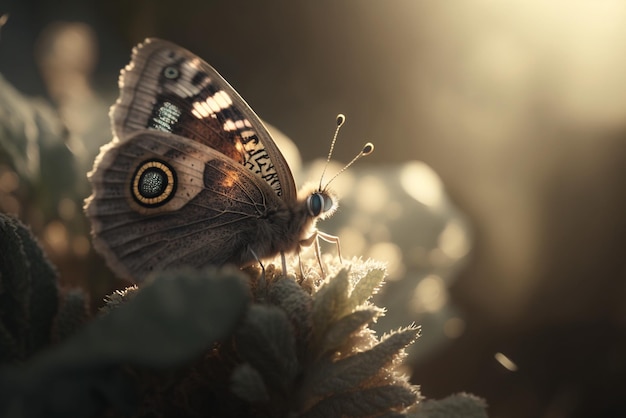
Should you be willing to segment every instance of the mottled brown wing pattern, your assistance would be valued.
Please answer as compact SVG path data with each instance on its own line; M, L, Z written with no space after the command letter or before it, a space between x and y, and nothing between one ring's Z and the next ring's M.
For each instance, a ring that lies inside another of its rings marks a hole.
M270 186L278 196L287 201L296 199L296 189L289 167L260 119L232 87L208 64L192 53L174 44L156 39L148 39L134 49L131 62L120 76L120 98L110 112L114 134L119 141L125 141L132 133L145 129L150 129L173 133L202 143L241 164Z
M151 272L182 265L197 267L212 264L220 265L231 262L241 266L255 259L250 246L268 239L263 234L268 215L285 210L285 205L266 184L255 179L252 174L233 161L203 145L192 140L157 131L146 131L134 135L104 150L97 167L90 177L95 191L85 208L92 221L95 247L105 255L112 268L123 277L141 281ZM177 190L176 198L147 214L129 206L132 201L128 185L135 166L152 159L166 160L181 175L185 176L185 183L195 186Z
M171 43L150 38L133 50L131 62L120 75L120 96L110 113L114 137L111 143L103 147L89 176L94 192L86 201L86 212L91 221L95 247L105 256L109 265L118 275L141 283L150 272L182 266L198 267L231 263L239 266L297 249L316 241L319 236L330 239L315 229L316 219L331 215L336 207L336 201L328 190L311 190L310 194L298 199L292 174L284 158L261 121L231 86L210 66L192 53ZM316 253L321 266L320 247L316 245ZM344 121L338 118L338 127Z

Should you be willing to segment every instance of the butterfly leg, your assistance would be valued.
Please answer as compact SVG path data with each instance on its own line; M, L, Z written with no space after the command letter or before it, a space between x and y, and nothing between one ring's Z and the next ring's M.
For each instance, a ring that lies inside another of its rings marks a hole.
M282 272L283 276L286 276L287 274L287 269L285 253L282 250L280 254L281 256L282 268Z
M266 288L266 282L265 269L263 264L255 252L250 248L249 250L253 256L260 266L262 271L261 270L261 274L259 282L259 287L262 288Z
M315 253L322 274L322 278L326 276L326 273L322 262L321 255L321 250L319 242L319 239L321 236L319 231L315 231L311 236L304 240L300 241L300 246L309 246L314 245Z
M298 260L301 280L304 278L304 270L302 262L301 253L301 246L298 246L297 251Z
M314 236L316 238L314 239L315 243L315 249L316 257L318 261L322 275L323 278L326 278L326 274L323 263L322 262L321 253L321 249L319 241L319 232L318 230Z
M341 250L339 237L321 232L322 231L317 231L317 236L327 242L335 244L337 249L337 253L341 263L343 264L343 260L341 254Z

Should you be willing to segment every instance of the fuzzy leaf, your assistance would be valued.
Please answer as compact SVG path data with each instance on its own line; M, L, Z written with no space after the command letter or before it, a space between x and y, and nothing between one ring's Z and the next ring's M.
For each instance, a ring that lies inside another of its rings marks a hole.
M75 187L84 177L84 171L78 169L75 156L71 150L73 143L76 139L68 136L68 132L55 109L48 103L40 98L28 98L16 89L0 75L0 161L7 164L18 173L20 180L28 185L30 196L45 218L49 219L55 214L59 200L71 190L79 190Z
M8 345L3 349L2 361L13 361L26 358L50 343L52 320L58 308L58 293L56 272L45 256L40 247L28 229L19 221L4 214L0 214L0 305L3 309L0 321L0 339Z
M316 368L310 376L311 380L307 382L307 387L313 396L324 396L334 393L352 390L362 383L378 374L383 367L393 362L395 358L401 351L418 337L419 329L415 328L407 328L391 334L385 339L371 349L334 362L320 362L320 367Z
M51 339L52 320L58 308L58 297L57 274L56 270L49 262L43 251L29 230L24 225L19 225L17 231L22 243L24 252L29 262L30 285L31 285L28 303L29 314L28 347L28 356L48 345Z
M343 317L332 324L323 337L318 350L316 354L321 355L332 350L335 350L346 342L351 335L362 327L376 319L382 312L380 309L372 308L356 311Z
M417 413L410 416L417 418L487 418L488 416L486 411L487 407L486 402L482 399L469 394L459 393L440 400L429 400L422 403Z
M418 401L419 397L417 393L413 388L407 386L391 385L387 386L378 387L347 393L343 393L335 394L324 399L319 402L301 416L301 418L346 417L375 417L388 412L392 409L403 410Z
M0 160L10 163L19 174L21 178L31 180L39 175L39 160L40 155L37 148L37 144L39 131L37 122L36 109L33 102L29 100L10 84L4 77L0 76L0 108L2 117L0 121Z
M36 407L35 412L47 411L42 415L23 415L28 416L93 416L93 410L99 410L109 402L126 398L127 386L112 387L109 382L118 372L120 366L126 364L151 368L171 367L189 360L214 343L229 336L242 316L249 300L247 281L237 270L202 271L184 270L163 272L138 292L135 297L107 314L97 318L52 350L44 353L26 365L4 369L0 375L0 416L19 416L20 411ZM63 395L79 398L76 402L63 402ZM55 390L64 387L63 392ZM74 410L80 406L78 413Z
M25 372L15 367L10 369L5 369L0 376L0 415L4 418L62 418L66 417L81 418L100 416L104 409L112 410L111 405L125 416L129 416L135 406L133 382L117 368L103 368L75 373L61 373L49 374L30 371Z
M286 313L289 318L293 320L302 327L310 327L310 307L312 299L310 295L305 292L293 279L286 277L278 280L269 287L268 294L269 301L273 304L281 308Z
M0 286L2 290L0 294L1 318L2 327L12 336L17 349L16 358L6 358L2 361L13 361L25 358L26 354L26 343L25 333L29 326L28 309L28 300L31 278L29 270L29 262L24 250L21 238L17 231L20 226L20 222L4 214L0 214L0 278L2 282Z
M355 309L365 303L377 290L384 280L386 272L384 268L375 268L368 271L366 275L355 284L349 299L349 309Z
M345 315L348 301L350 283L348 277L348 271L343 269L333 278L332 278L315 293L313 307L313 322L315 337L317 340L324 333L332 321Z
M280 308L264 305L252 305L248 312L243 325L237 330L236 338L237 348L242 358L251 364L261 375L268 387L282 391L286 391L292 383L298 371L298 362L295 350L295 339L291 325L285 314Z
M311 312L312 300L311 296L302 289L293 279L288 278L284 278L278 280L269 287L268 294L268 298L271 303L281 308L290 320L295 329L295 335L299 352L303 352L308 342L311 329L312 319Z
M264 402L270 400L269 395L261 374L248 363L245 363L238 366L233 372L231 378L231 391L242 399L252 403L259 402Z
M62 294L62 301L58 312L54 320L54 341L62 341L74 333L82 325L86 322L89 316L88 301L87 296L81 289L73 289Z
M125 302L131 299L138 293L139 289L137 285L132 285L121 290L116 290L110 294L105 297L105 304L99 310L100 314L105 314L116 308Z
M20 351L17 345L17 342L12 333L5 327L4 323L0 323L0 363L12 362L20 359Z
M208 269L203 271L187 270L163 271L150 283L146 285L130 300L107 314L96 319L73 338L76 347L82 346L83 352L78 358L74 357L73 363L113 363L124 362L151 367L165 367L184 361L216 341L223 339L230 334L246 308L249 299L247 281L238 271Z
M70 367L74 369L123 363L152 367L164 367L177 364L190 358L214 342L228 336L242 315L249 297L245 278L236 272L225 273L212 270L202 271L180 270L161 273L153 282L144 286L132 300L107 314L95 319L56 349L39 358L36 365Z

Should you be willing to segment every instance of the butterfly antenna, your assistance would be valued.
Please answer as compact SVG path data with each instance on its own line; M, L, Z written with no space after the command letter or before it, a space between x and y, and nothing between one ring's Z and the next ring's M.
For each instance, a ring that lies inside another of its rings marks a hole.
M338 132L345 122L346 119L344 114L338 114L336 120L336 124L337 124L335 132L332 139L331 144L327 158L322 174L320 178L319 190L322 190L323 179L333 153L335 144L338 136Z
M361 151L347 164L326 183L325 188L336 178L342 173L346 170L358 160L363 157L368 155L372 153L374 149L374 145L368 141L363 147Z

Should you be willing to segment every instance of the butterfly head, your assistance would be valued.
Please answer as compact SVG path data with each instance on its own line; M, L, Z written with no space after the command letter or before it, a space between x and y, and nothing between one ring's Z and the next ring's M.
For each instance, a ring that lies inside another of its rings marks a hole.
M318 190L309 194L306 200L306 205L309 215L314 218L324 219L331 216L337 208L337 198L333 193L327 190Z
M319 186L313 191L307 192L306 205L310 217L324 219L329 217L334 213L338 206L337 204L338 200L336 196L328 187L331 182L339 175L348 168L355 162L362 157L370 154L374 148L373 144L367 143L359 153L323 186L323 180L326 169L331 158L335 143L340 129L343 125L346 117L342 114L338 114L336 121L336 129L331 144L325 167L320 178Z

